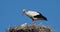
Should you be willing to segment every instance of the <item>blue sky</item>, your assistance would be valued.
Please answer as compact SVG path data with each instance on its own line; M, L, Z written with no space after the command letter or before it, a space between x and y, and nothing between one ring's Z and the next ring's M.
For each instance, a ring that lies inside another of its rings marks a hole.
M49 26L56 32L60 32L60 16L59 13L60 13L59 9L60 11L59 6L60 8L59 1L57 0L0 0L0 32L5 32L6 30L9 26L9 25L12 26L20 25L26 23L31 24L32 20L26 16L24 15L22 15L22 9L31 10L38 11L42 13L42 14L48 18L48 21L42 21L40 20L36 22L37 24L42 23L44 25Z

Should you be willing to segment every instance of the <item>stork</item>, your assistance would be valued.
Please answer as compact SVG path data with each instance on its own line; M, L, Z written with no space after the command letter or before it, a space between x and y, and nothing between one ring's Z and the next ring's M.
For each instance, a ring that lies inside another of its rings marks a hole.
M35 11L26 11L24 8L23 10L23 14L27 15L28 17L32 19L32 24L35 24L35 21L38 20L47 20L47 18L40 13Z

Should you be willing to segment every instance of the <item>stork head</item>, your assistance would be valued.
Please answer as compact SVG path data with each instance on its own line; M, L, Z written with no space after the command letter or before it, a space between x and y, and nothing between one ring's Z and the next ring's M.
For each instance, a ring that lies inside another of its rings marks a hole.
M27 9L23 9L23 14L25 14L26 10Z

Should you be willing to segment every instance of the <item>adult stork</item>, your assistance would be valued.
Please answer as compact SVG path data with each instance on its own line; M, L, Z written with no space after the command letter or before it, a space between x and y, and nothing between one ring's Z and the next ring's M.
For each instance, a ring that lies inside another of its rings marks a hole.
M40 13L35 11L26 11L24 8L23 10L23 14L27 15L29 17L33 20L32 23L33 24L35 24L35 21L38 20L47 20L47 18Z

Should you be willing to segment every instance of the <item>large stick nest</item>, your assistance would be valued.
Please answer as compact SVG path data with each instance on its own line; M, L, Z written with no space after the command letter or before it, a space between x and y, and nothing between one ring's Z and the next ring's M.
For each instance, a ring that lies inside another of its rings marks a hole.
M7 32L52 32L51 28L41 25L35 26L37 25L30 25L25 24L18 26L14 27L10 27Z

